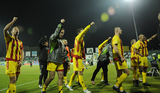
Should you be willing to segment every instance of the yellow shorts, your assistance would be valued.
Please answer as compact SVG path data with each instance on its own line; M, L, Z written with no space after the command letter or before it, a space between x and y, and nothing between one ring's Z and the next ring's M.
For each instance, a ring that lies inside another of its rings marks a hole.
M6 63L5 67L5 71L6 75L13 74L20 74L20 67L18 67L18 62L17 61L13 61L7 60Z
M138 67L139 66L137 57L136 59L131 59L131 66L136 67Z
M139 66L149 67L148 66L148 60L146 56L142 57L139 57L140 62Z
M84 60L82 59L76 59L74 56L73 59L73 70L76 71L83 71L84 70L84 66L82 61Z
M50 71L64 71L64 69L63 64L58 63L48 62L47 66L47 70Z
M125 61L121 63L121 62L117 60L118 61L114 61L115 65L117 70L127 69L128 67L127 68L127 63Z

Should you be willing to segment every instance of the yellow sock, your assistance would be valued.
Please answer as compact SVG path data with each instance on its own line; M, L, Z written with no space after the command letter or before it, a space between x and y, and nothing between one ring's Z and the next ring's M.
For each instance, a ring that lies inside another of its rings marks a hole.
M63 76L63 78L65 82L65 84L67 84L67 80L66 76Z
M137 71L136 78L134 79L138 80L140 76L140 73L138 69Z
M43 87L42 91L46 91L47 86L44 84Z
M144 72L142 72L143 79L143 83L146 83L146 73Z
M123 73L119 78L116 84L116 85L118 88L120 84L126 79L127 75L126 73Z
M102 79L100 80L104 80L104 73L102 71L101 76L102 74Z
M136 70L133 70L133 77L135 80L136 74Z
M58 86L59 90L59 93L63 93L63 84L62 86Z
M16 93L16 88L15 84L10 84L9 87L10 85L9 89L11 93Z
M86 87L84 82L83 77L82 75L78 75L79 79L79 81L84 91L85 89L86 91Z
M71 86L73 81L74 80L76 75L74 74L76 73L73 73L70 79L70 81L68 85Z
M123 90L122 86L118 89L121 91Z

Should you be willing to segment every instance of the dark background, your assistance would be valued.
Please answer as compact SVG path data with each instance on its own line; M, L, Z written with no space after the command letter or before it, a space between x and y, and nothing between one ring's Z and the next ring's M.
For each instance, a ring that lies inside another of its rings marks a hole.
M157 17L160 12L160 0L135 0L127 2L126 0L1 0L0 3L0 56L5 56L6 51L4 38L3 33L3 28L12 20L15 15L18 19L14 26L19 26L20 32L19 39L23 41L24 46L32 47L37 46L38 42L41 37L45 35L49 37L54 31L57 26L60 22L60 19L64 18L66 21L64 25L65 30L65 34L63 38L68 39L69 47L72 48L74 44L74 39L76 35L76 30L79 28L84 28L88 25L93 21L97 24L95 25L86 33L85 38L85 43L86 47L96 47L106 39L111 36L112 38L114 34L114 27L120 26L123 31L123 35L122 33L121 37L124 46L130 46L130 40L136 38L131 9L131 5L132 3L138 34L144 34L148 38L157 33L157 29L159 21L158 21ZM109 16L109 20L106 22L101 22L101 14L104 12L108 12L108 9L111 5L115 10L115 15ZM157 37L148 44L148 50L152 50L160 48L159 43Z

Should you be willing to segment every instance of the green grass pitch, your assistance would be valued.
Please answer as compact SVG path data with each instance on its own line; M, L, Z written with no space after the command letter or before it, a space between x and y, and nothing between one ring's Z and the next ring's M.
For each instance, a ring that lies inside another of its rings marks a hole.
M108 67L108 77L109 83L113 84L111 85L106 85L100 82L101 80L101 69L100 71L97 75L95 79L95 83L97 84L93 85L91 82L91 77L96 67L97 66L89 66L87 67L89 68L84 70L84 74L83 76L85 84L90 91L92 91L92 93L117 93L112 88L116 81L116 73L115 66L112 64L111 63ZM16 84L17 92L18 93L41 93L41 89L38 86L38 81L40 72L39 67L38 65L33 65L33 67L31 67L27 65L21 67L21 73L18 80ZM143 83L140 83L140 87L135 87L133 84L133 75L131 70L130 69L130 74L127 78L123 83L123 87L127 92L132 93L160 93L160 76L155 76L153 77L147 76L147 82L151 84L152 86L143 87L142 84ZM0 93L5 93L8 87L9 82L9 78L6 74L5 76L5 66L0 66ZM58 93L57 78L57 73L53 81L50 84L48 89L47 87L47 93ZM82 87L78 86L80 85L75 84L75 80L72 84L74 91L69 91L64 85L63 89L64 93L83 93L82 91ZM67 75L67 79L69 80L71 75L73 72L72 65L71 68ZM149 68L148 70L150 70Z

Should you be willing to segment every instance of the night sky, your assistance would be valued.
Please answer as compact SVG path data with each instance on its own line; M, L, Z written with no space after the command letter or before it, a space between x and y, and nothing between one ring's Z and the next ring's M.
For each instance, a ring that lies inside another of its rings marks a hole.
M157 33L157 29L159 21L157 17L160 12L160 0L135 0L128 2L125 0L2 0L0 2L0 30L1 28L0 35L0 56L5 56L5 51L6 51L4 38L3 33L3 28L12 20L15 15L18 19L14 26L20 26L20 32L19 39L23 41L24 46L32 47L37 46L40 38L45 35L49 37L55 30L60 21L63 17L66 21L64 25L65 33L64 38L68 40L69 46L71 49L74 44L74 39L77 34L76 31L79 28L83 28L90 24L93 20L95 23L95 25L91 27L91 29L86 33L85 38L85 43L86 47L96 47L106 39L114 36L114 27L120 26L123 31L121 37L124 46L130 46L130 41L136 37L134 26L131 9L131 3L132 5L134 14L137 28L138 34L144 34L148 38ZM108 8L112 6L115 10L115 15L109 15L109 19L106 23L101 21L101 14L104 12L108 13ZM151 49L155 49L159 48L159 43L157 37L149 43L148 48Z

